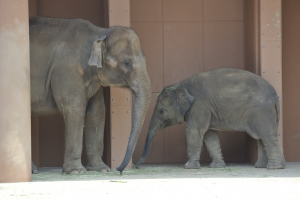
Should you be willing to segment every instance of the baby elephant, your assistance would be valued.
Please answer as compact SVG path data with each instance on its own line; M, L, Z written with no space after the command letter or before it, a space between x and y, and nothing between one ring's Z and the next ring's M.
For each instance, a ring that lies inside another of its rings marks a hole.
M273 87L265 80L259 76L243 70L224 68L198 74L177 84L164 88L159 95L154 112L152 116L145 145L144 153L136 165L137 169L145 161L149 152L152 141L158 129L162 129L175 124L180 124L186 121L186 137L188 162L185 164L185 168L192 169L200 168L200 152L204 141L212 159L211 167L225 167L217 134L217 131L244 131L257 140L258 148L258 159L255 166L260 168L277 169L285 168L285 159L277 138L277 133L280 111L280 106L278 97Z

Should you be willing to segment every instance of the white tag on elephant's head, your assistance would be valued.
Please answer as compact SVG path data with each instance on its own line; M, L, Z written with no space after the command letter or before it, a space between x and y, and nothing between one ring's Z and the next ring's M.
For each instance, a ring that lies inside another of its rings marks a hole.
M105 50L105 45L104 41L106 37L106 35L103 36L99 38L100 39L95 40L93 44L92 49L91 55L89 60L88 63L89 66L97 66L98 68L102 68L103 50L104 48Z

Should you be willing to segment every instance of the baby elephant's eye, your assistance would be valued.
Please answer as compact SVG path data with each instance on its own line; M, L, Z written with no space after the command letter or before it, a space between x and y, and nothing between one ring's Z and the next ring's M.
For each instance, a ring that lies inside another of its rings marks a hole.
M165 113L165 111L163 110L161 110L159 111L160 115L164 115Z

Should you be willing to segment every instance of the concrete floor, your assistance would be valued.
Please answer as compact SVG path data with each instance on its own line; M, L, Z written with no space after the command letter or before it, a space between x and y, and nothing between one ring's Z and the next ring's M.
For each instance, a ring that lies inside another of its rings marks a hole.
M286 169L278 170L256 169L253 165L245 164L227 164L227 168L213 169L203 165L201 169L193 170L187 170L183 169L183 164L175 165L144 165L139 169L133 169L125 170L122 176L115 170L107 173L89 172L83 175L69 175L63 176L61 173L62 168L43 168L39 169L39 174L32 175L32 182L24 183L4 183L0 184L0 200L13 199L86 199L179 199L185 198L202 199L236 199L240 200L247 199L275 199L300 200L300 163L287 163Z

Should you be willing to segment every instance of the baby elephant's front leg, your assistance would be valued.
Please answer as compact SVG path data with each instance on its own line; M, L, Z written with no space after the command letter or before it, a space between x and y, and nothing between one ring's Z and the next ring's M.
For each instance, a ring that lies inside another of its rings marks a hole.
M204 138L204 142L207 149L212 159L212 164L211 162L210 167L214 168L218 168L225 167L226 165L223 159L219 139L217 133L217 131L209 130L205 133Z
M203 138L205 131L200 131L196 129L186 127L186 137L187 147L188 161L185 165L184 168L187 169L198 169L200 168L200 164L199 159L200 161L200 156L203 140Z

